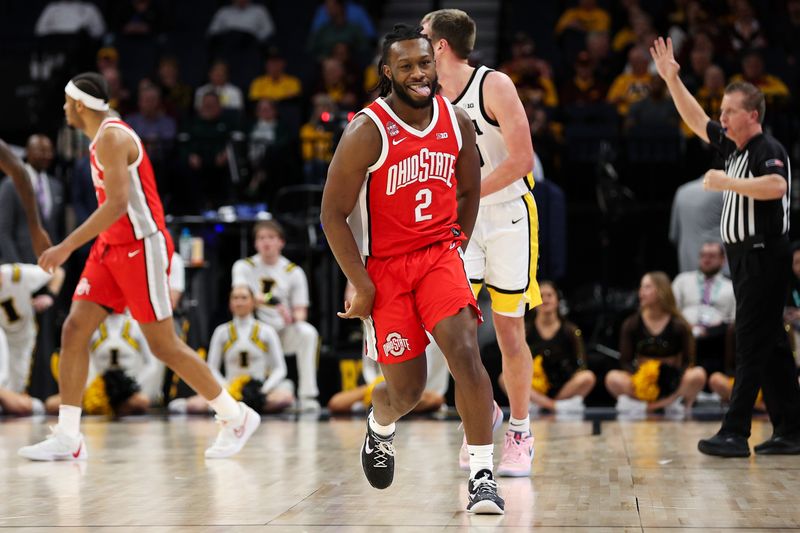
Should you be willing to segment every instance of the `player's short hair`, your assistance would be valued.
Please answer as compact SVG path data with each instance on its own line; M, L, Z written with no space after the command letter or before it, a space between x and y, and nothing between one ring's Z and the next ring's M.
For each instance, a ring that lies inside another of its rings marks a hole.
M464 11L457 9L441 9L427 14L421 22L429 24L429 36L432 42L442 39L446 40L456 56L466 60L474 48L476 36L476 25L473 19Z
M84 72L73 77L71 80L74 85L82 91L105 102L108 102L110 98L110 93L107 82L103 76L96 72Z
M420 26L415 27L404 24L396 24L391 32L387 33L383 38L382 53L378 66L379 81L373 90L378 90L380 96L385 96L391 93L392 87L391 81L383 72L383 67L387 62L389 51L392 45L397 42L408 40L423 39L430 42L427 36L424 35Z
M264 220L256 223L253 227L252 234L255 239L259 232L263 230L268 230L273 231L279 235L280 239L286 241L285 232L281 224L274 220Z
M729 84L725 89L725 94L729 94L737 92L743 95L743 107L748 111L757 111L759 123L763 123L765 114L766 106L764 94L760 89L751 83L744 81L737 81Z

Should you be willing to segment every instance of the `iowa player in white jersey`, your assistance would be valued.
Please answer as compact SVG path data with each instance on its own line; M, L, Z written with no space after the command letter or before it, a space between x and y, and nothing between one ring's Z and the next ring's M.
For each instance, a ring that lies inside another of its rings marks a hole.
M232 286L244 285L251 288L258 302L256 317L277 330L285 353L295 353L297 361L299 409L304 410L319 410L316 373L319 350L319 335L315 327L307 322L309 299L307 278L302 269L281 255L286 242L283 228L275 221L269 220L256 223L253 232L257 254L235 262L232 269Z
M229 302L233 320L216 327L209 344L208 364L217 379L235 398L240 399L260 412L278 412L291 405L294 400L292 383L286 379L287 369L278 334L272 326L254 318L256 303L254 294L248 286L243 285L232 288ZM208 405L199 395L185 399L181 398L171 401L169 407L171 412L200 414L208 412Z
M22 264L2 264L0 268L0 327L5 334L8 348L6 362L0 361L0 378L0 406L4 413L20 416L43 413L45 408L39 399L31 397L27 392L37 331L35 313L43 310L52 305L53 300L51 295L59 291L64 277L63 270L58 268L52 276L36 265ZM34 297L33 294L46 286L49 293Z
M466 111L475 127L477 144L481 159L481 202L473 234L465 254L467 272L476 294L485 284L492 299L493 320L502 357L504 375L514 377L506 382L511 409L511 417L497 474L503 476L528 476L531 470L533 443L528 412L529 391L532 373L532 357L525 340L524 317L527 307L539 306L541 298L536 280L536 268L538 256L538 220L535 202L531 190L533 186L533 148L525 112L512 81L505 74L483 67L475 69L469 66L467 58L474 45L476 29L474 21L462 10L445 9L428 13L422 20L423 31L431 40L434 50L441 94ZM466 446L462 446L460 461L463 469L468 464Z
M143 414L157 398L159 391L160 364L158 360L151 352L144 336L137 322L129 314L111 314L103 322L93 335L90 342L90 367L87 382L90 389L98 377L104 377L108 371L120 371L134 382L139 390L132 393L118 405L114 406L113 411L115 415ZM58 414L61 399L58 394L47 398L46 407L48 414ZM84 409L87 414L97 414L86 401L92 402L91 394L84 394ZM105 386L110 386L107 380Z

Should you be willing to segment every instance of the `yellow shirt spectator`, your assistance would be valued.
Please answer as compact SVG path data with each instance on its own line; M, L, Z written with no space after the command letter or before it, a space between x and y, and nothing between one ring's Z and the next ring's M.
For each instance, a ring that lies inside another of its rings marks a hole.
M566 9L558 21L554 33L559 34L571 27L585 32L602 31L604 32L610 30L610 17L606 11L597 7L587 9L580 7Z
M625 116L632 104L645 98L649 93L652 78L652 74L646 73L641 75L637 75L633 73L623 73L616 78L609 90L607 98L609 102L616 105L619 114Z
M268 99L274 101L279 101L300 96L302 92L302 86L300 80L293 76L287 74L283 74L276 79L267 75L263 75L253 80L250 86L249 93L249 99L255 101L263 99Z

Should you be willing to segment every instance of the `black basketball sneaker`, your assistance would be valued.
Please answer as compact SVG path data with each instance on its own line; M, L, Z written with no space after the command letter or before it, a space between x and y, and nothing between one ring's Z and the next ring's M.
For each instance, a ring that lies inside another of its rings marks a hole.
M390 486L393 480L394 470L394 463L395 449L393 443L394 433L388 437L384 437L377 434L369 427L369 414L367 420L367 432L361 452L361 462L366 477L369 483L374 487L378 489L384 489Z
M499 496L497 485L490 470L484 469L476 473L476 475L468 481L469 503L468 501L467 511L477 514L504 514L504 500Z

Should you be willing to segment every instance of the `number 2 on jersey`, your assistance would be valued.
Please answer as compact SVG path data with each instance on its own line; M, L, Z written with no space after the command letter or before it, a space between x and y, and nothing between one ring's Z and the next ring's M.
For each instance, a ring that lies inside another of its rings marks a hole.
M415 201L419 202L415 209L415 222L421 222L433 219L431 214L423 214L422 210L430 206L432 199L432 192L426 188L418 191L415 197Z

